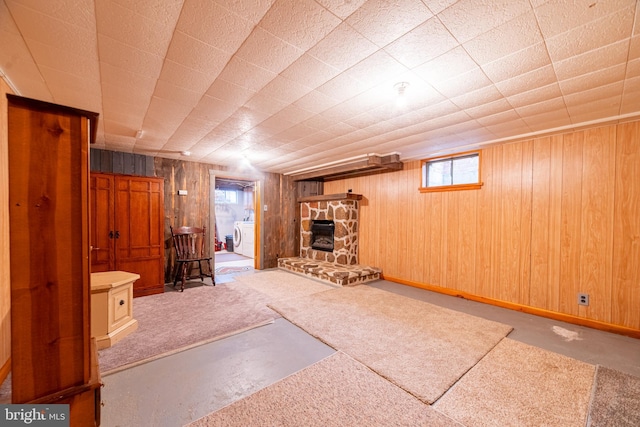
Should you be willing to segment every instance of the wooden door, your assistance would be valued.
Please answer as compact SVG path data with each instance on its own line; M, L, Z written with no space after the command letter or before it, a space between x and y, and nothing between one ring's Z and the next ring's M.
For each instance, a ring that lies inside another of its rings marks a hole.
M115 229L114 218L115 207L114 206L114 176L107 174L91 173L90 182L91 238L91 272L98 272L111 271L115 270L115 258L114 233Z
M116 192L115 196L116 270L138 273L141 277L134 284L134 297L164 292L164 222L163 179L159 178L136 177L130 176L116 176L115 183Z

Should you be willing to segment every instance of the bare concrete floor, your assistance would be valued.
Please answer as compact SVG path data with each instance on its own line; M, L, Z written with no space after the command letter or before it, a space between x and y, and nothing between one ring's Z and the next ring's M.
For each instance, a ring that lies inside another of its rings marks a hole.
M310 365L334 353L332 349L281 318L271 324L104 377L102 417L102 427L154 426L181 426L257 391ZM508 324L515 327L509 338L569 356L589 363L601 365L640 377L640 340L634 339L444 295L381 280L367 285L470 314Z

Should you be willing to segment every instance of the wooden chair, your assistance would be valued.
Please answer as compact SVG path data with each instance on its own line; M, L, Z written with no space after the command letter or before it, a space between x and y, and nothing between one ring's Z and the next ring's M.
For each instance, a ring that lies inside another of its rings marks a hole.
M176 252L176 271L174 279L174 289L177 284L179 278L181 281L181 292L184 291L185 280L198 277L203 281L205 277L211 277L214 287L215 283L214 273L211 266L211 261L212 257L205 253L206 231L206 227L201 228L189 227L182 227L174 228L170 226L172 238ZM196 262L198 265L198 270L199 274L196 276L188 274L188 267L194 268ZM202 266L202 262L206 262L209 270L209 274L203 273Z

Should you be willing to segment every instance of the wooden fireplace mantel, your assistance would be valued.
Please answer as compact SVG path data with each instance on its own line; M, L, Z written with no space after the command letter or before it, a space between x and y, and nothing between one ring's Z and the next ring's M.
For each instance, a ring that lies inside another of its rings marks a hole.
M297 202L309 202L321 201L344 200L361 200L363 196L361 194L349 193L337 193L339 194L321 195L311 196L299 198L298 197Z

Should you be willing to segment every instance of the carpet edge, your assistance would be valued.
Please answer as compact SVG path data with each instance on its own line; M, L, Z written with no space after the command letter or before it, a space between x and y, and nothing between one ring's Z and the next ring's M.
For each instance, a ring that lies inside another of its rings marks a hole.
M178 348L141 360L136 361L128 364L122 365L104 372L99 372L102 377L110 375L157 360L197 347L217 341L254 329L274 323L276 319L270 319L265 321L259 322L253 325L221 335L182 347Z

